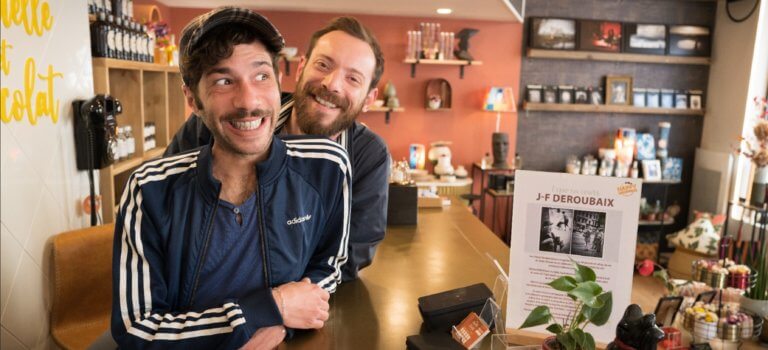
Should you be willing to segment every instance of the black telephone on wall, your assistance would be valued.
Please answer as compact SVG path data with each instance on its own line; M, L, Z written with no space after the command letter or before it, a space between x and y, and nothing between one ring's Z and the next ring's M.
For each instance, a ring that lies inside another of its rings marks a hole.
M116 116L122 112L122 107L120 101L109 95L100 94L88 100L75 100L73 103L76 149L77 168L81 170L100 169L110 165L114 162L117 148L117 138L116 131L117 123Z
M88 100L73 100L74 125L75 131L76 161L78 170L88 170L90 193L91 225L96 226L97 220L95 198L94 169L100 169L109 166L115 161L117 148L117 137L116 133L117 123L116 116L122 112L122 107L120 101L109 95L100 94Z

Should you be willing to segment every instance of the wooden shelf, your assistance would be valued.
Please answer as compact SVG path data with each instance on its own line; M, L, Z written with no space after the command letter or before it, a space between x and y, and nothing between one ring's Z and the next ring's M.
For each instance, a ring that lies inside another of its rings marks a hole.
M574 60L602 61L643 63L666 64L699 65L710 65L711 59L708 57L690 57L680 56L658 55L623 53L596 52L584 51L551 50L541 49L528 49L527 56L534 58L563 59Z
M94 68L95 67L102 67L114 69L140 70L145 71L168 72L175 73L179 72L179 66L171 66L152 63L106 58L92 58Z
M93 58L93 74L94 92L98 94L110 94L122 102L123 112L117 119L120 126L132 126L135 141L136 153L132 158L119 162L100 170L100 193L102 197L103 208L115 208L131 171L146 161L161 156L174 133L185 121L184 109L185 99L181 89L182 81L178 67L141 62L102 58ZM155 137L158 147L144 152L144 127L149 121L155 124ZM103 209L103 223L115 222L115 212Z
M435 109L429 108L424 109L428 112L441 112L450 111L453 109L451 108L439 108Z
M666 184L668 185L681 184L682 182L678 180L644 180L643 178L642 183L645 184Z
M475 66L482 65L482 61L475 60L471 61L463 60L447 60L425 59L405 59L404 63L411 65L411 78L415 77L416 66L420 64L433 65L438 65L459 66L460 70L460 78L463 79L465 66Z
M605 105L583 104L568 104L546 103L537 103L523 102L523 110L529 111L564 112L579 112L602 113L615 113L638 114L669 115L682 115L703 116L706 111L703 109L698 110L692 109L662 108L638 107L627 105Z
M475 61L459 60L447 60L425 59L405 59L403 63L410 64L417 64L440 65L447 65L462 66L473 65L475 66L483 64L482 61L474 60Z
M403 112L406 110L402 107L392 108L382 106L380 107L376 106L372 106L368 108L368 112L384 112L385 114L385 123L388 124L390 119L390 113L393 112Z
M667 226L675 224L674 219L667 219L662 223L661 221L657 220L649 221L651 220L639 220L638 223L639 226Z

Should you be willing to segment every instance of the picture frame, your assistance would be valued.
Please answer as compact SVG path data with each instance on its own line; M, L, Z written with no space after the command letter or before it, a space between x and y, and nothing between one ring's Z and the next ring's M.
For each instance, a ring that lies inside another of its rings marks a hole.
M576 20L563 18L532 18L530 30L530 48L556 50L573 50L576 46L576 35L577 25Z
M689 108L692 109L699 110L703 109L702 98L703 94L703 90L690 90L688 91L689 99Z
M666 180L677 181L681 181L682 175L683 159L676 157L667 157L662 164L662 179Z
M662 24L638 23L624 23L623 48L623 52L662 55L666 53L668 33L668 29L666 25Z
M622 26L621 22L596 20L579 20L578 43L578 49L585 51L617 52L621 52L622 44Z
M527 101L531 103L541 103L542 101L542 86L540 85L527 85L526 87L527 97Z
M642 88L633 88L632 102L634 107L646 107L646 89Z
M675 92L675 108L678 109L687 109L688 107L688 94L684 91L680 90Z
M606 93L605 100L605 104L614 105L630 105L632 97L632 82L633 78L630 76L606 76L605 93Z
M576 87L574 90L574 103L579 104L588 104L589 102L589 92L587 87Z
M646 107L652 108L656 108L660 107L660 90L658 89L646 89Z
M553 86L549 85L551 86L544 86L543 89L543 103L557 103L557 86Z
M689 25L673 25L669 27L669 40L668 51L669 55L682 56L710 57L711 49L711 32L709 27Z
M659 326L664 327L668 327L673 325L676 316L682 304L684 298L681 296L667 296L660 298L655 309L654 313L656 317L656 321Z
M559 86L558 87L558 103L565 104L573 104L574 98L573 93L574 95L574 90L573 86L569 85L561 85Z
M662 178L662 174L661 163L657 158L652 160L642 160L643 179L647 181L660 181Z
M717 293L717 291L708 291L698 294L694 302L694 304L700 301L704 302L706 304L712 303Z
M674 108L674 90L668 89L661 89L660 98L660 106L663 108Z
M604 104L603 99L603 88L601 87L592 87L588 88L589 99L589 103L595 105L600 105Z

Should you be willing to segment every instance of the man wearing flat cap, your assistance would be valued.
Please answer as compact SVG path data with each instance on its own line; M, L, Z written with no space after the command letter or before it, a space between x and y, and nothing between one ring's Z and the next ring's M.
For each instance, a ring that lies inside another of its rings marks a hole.
M274 348L285 338L286 330L321 328L328 317L328 298L341 280L341 267L347 260L351 197L350 161L343 148L328 139L303 136L272 136L281 103L276 58L285 41L269 20L247 9L222 7L195 18L182 30L180 67L187 104L199 115L213 136L213 144L145 163L132 173L121 198L114 238L112 335L121 348L189 348L200 349Z

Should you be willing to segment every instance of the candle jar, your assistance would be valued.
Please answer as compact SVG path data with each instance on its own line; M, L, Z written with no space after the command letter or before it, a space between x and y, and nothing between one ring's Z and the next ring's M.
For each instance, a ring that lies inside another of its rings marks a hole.
M709 285L714 288L721 289L725 288L728 275L727 271L709 271Z
M718 325L717 321L708 322L704 316L695 320L693 331L693 337L696 342L705 342L715 338L717 335Z
M717 338L725 340L734 342L739 340L740 336L740 330L738 324L731 324L727 322L721 322L718 326L717 333Z

